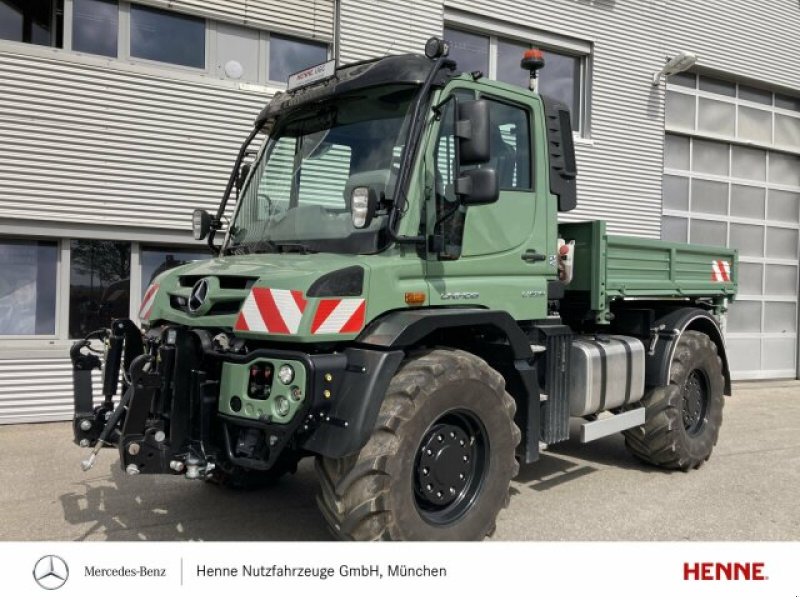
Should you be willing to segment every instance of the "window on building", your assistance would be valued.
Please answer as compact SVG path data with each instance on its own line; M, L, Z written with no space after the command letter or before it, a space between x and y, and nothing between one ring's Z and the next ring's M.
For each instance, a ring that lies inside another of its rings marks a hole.
M458 62L459 69L463 71L481 70L487 77L525 88L529 86L529 74L519 67L524 52L533 46L529 43L525 43L508 39L450 28L445 28L444 37L451 42L450 56ZM551 50L544 50L546 67L539 72L539 91L565 104L570 108L574 131L582 131L582 98L584 86L585 57ZM489 52L493 45L495 52Z
M190 250L186 250L178 248L158 247L142 247L140 254L142 291L144 291L157 276L168 270L185 264L192 261L209 259L210 256L208 252Z
M325 62L328 56L326 44L295 38L277 35L270 35L269 52L269 67L268 80L278 82L285 83L291 74L308 67Z
M0 38L15 41L47 46L54 46L61 47L63 39L63 0L0 0Z
M481 71L485 76L490 76L489 52L490 40L488 36L452 29L445 29L444 36L451 44L449 55L457 61L459 69L465 72Z
M15 335L26 336L55 335L56 299L58 250L56 242L1 239L0 244L0 335Z
M128 318L130 310L130 270L131 248L129 243L124 242L89 240L72 240L71 245L69 328L69 336L73 339L82 337L94 330L107 327L113 318Z
M119 9L117 0L73 0L72 39L72 50L112 57L116 57L118 53L118 17Z
M197 68L205 68L206 64L205 50L206 24L204 19L134 4L130 8L130 53L133 57Z

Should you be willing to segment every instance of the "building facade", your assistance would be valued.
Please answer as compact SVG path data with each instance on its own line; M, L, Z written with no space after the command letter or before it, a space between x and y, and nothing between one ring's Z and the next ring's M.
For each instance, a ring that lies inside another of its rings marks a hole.
M444 34L463 70L480 70L489 77L522 84L519 57L527 47L541 47L548 58L540 89L572 106L579 166L579 208L564 219L606 219L613 233L735 246L741 257L741 291L728 319L728 342L735 379L797 378L798 250L800 223L800 57L800 8L795 0L775 0L767 8L741 0L694 2L686 0L494 0L0 0L0 423L66 419L71 414L70 340L106 325L111 315L135 314L144 289L155 272L179 262L208 256L191 238L189 213L195 208L216 209L238 147L260 109L295 70L335 57L342 63L391 53L420 52L428 36ZM653 83L653 74L679 52L694 52L699 58L693 70Z

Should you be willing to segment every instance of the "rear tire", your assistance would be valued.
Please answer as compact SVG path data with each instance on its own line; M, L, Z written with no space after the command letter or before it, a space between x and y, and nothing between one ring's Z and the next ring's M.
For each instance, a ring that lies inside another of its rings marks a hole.
M509 503L509 483L519 470L514 451L520 440L520 432L514 422L515 403L505 389L504 378L479 357L459 350L437 349L420 353L408 359L391 380L370 438L358 453L341 459L317 458L316 466L321 488L318 504L334 535L346 540L481 540L494 532L497 513Z
M688 330L680 338L671 364L669 385L648 390L642 402L646 410L646 421L644 425L623 432L628 449L641 460L663 468L687 471L698 468L708 460L718 439L724 403L724 378L722 372L722 363L716 346L706 334Z

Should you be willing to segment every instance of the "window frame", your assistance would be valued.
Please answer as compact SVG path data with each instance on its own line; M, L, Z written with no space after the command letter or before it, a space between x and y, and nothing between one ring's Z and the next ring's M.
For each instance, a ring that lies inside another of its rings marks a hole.
M579 72L578 114L571 114L574 128L573 132L579 142L590 140L590 121L591 65L593 49L591 44L578 42L572 44L562 43L552 34L530 32L526 35L516 29L494 27L490 24L475 24L472 19L449 18L446 14L442 32L452 29L489 38L489 54L488 58L489 72L485 74L488 79L496 80L498 63L498 41L505 41L530 47L535 46L545 51L572 57L578 59Z
M55 293L54 318L54 334L0 334L0 341L57 341L62 340L63 312L63 305L68 303L60 292L64 279L63 263L64 253L64 240L59 238L37 237L31 237L22 235L4 234L0 236L0 243L6 240L13 241L35 243L44 242L55 243L56 255L55 272L56 270Z

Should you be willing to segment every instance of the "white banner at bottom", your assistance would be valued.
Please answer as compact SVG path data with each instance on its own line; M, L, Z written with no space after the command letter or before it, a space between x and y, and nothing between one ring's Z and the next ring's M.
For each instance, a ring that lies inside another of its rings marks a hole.
M539 543L401 543L389 544L210 542L195 543L149 542L5 542L0 545L0 570L4 598L92 598L110 595L116 599L156 597L160 594L202 597L274 597L280 594L323 594L334 597L391 599L415 597L436 598L489 598L513 592L515 597L588 598L592 597L641 598L679 597L683 600L725 598L800 599L800 543L545 542Z

